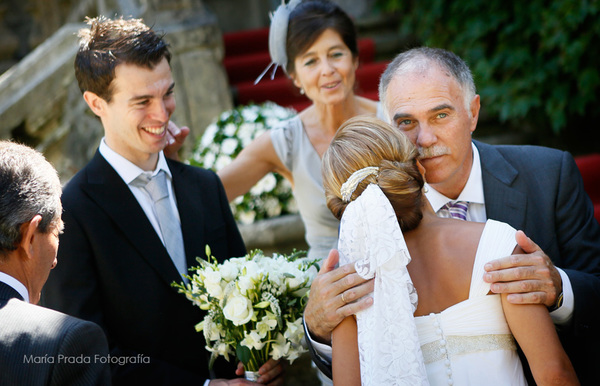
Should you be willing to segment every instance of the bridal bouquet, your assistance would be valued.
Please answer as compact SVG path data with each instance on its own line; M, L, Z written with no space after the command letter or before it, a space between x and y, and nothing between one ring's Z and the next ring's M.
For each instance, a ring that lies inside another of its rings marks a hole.
M251 141L284 120L292 117L296 114L294 110L282 107L272 102L266 102L260 105L254 104L240 106L222 113L217 120L207 127L189 160L190 164L217 171L228 165ZM261 219L273 217L288 213L297 213L298 209L292 193L292 189L290 183L280 175L275 173L269 173L244 195L237 198L231 203L232 211L236 220L248 224Z
M318 268L316 261L308 261L303 258L304 252L295 252L289 256L278 254L268 257L259 250L255 250L243 257L230 259L219 265L207 246L207 260L198 258L200 266L190 269L192 276L186 276L189 280L188 284L172 284L196 305L208 313L195 329L203 333L207 344L206 349L211 352L210 366L218 356L223 356L227 361L233 355L243 362L247 373L256 371L271 358L275 360L283 358L292 362L307 350L301 344L304 334L302 323L302 314L307 300L310 286Z

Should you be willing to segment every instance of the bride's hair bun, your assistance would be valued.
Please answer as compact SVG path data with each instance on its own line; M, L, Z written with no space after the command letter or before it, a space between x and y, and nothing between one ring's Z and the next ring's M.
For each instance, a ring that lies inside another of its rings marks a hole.
M336 218L340 219L348 203L357 198L370 183L378 184L394 208L402 231L405 232L415 228L421 222L423 198L422 189L424 181L416 163L417 151L405 134L382 121L373 117L363 116L350 119L341 126L323 157L322 172L327 204ZM341 197L340 188L353 172L369 166L379 166L378 175L370 175L359 183L350 198L349 202L344 202Z

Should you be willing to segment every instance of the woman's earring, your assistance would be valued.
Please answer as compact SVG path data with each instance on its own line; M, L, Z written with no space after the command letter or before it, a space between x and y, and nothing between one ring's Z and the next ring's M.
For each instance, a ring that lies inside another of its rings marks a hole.
M429 189L427 185L424 185L422 190L424 194L425 193L428 193L429 191Z
M299 90L301 95L304 95L305 93L304 89L303 88L299 88L301 89Z

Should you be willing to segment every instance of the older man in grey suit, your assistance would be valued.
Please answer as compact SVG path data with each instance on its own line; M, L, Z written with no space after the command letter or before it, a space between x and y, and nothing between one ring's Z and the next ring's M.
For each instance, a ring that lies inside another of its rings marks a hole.
M28 147L5 141L0 142L0 385L99 385L110 384L110 374L107 341L102 331L96 324L71 317L56 311L34 305L39 301L42 288L51 270L57 263L58 236L63 226L61 218L61 186L56 172L40 153Z

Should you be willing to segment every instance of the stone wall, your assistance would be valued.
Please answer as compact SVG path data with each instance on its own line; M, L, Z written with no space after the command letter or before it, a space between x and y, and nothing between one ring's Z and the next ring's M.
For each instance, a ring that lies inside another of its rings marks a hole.
M62 181L66 181L90 159L104 133L99 121L86 106L79 91L74 77L73 62L77 48L76 31L84 25L72 23L64 25L15 65L0 76L0 138L11 138L28 144L43 152L59 171ZM98 0L94 1L72 2L74 7L62 20L73 18L83 19L80 14L95 16L100 13L109 15L122 14L141 17L156 30L165 32L173 54L172 67L176 85L175 94L178 105L172 118L176 123L188 125L192 130L192 134L186 144L188 150L193 144L195 139L218 114L232 106L226 75L222 66L223 50L222 36L215 15L206 8L202 1L180 0L120 0L116 2ZM4 46L4 56L16 55L17 41L31 40L31 33L27 40L23 37L8 39L10 44ZM8 21L4 18L0 23L1 28L8 28ZM69 1L54 1L65 4ZM5 17L8 11L3 8ZM36 5L34 0L29 5Z

